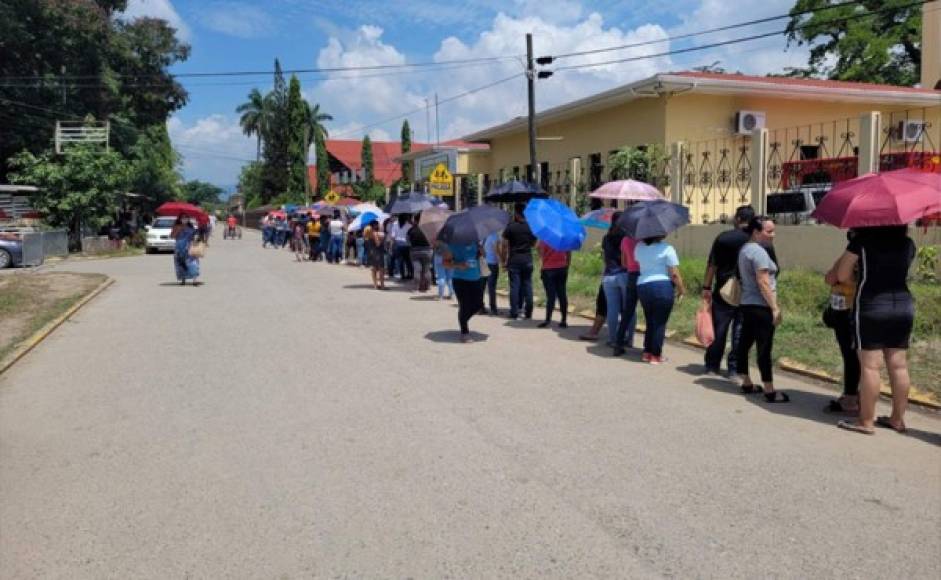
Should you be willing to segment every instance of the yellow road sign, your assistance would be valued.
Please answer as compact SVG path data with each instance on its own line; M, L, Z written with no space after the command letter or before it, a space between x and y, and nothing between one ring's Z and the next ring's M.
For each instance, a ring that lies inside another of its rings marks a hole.
M448 170L446 164L438 163L432 172L429 177L429 185L430 193L440 197L448 197L454 195L454 182L452 174Z
M340 199L340 195L336 192L330 189L324 196L324 201L329 204L333 204L337 203Z

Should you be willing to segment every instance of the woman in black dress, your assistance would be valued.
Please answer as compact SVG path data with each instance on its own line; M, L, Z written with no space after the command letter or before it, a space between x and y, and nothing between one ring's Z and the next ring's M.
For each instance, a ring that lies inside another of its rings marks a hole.
M873 434L876 426L886 427L899 432L905 432L904 414L907 406L910 383L906 355L914 322L914 304L906 282L909 269L915 255L915 245L908 236L906 226L856 228L856 233L839 264L838 280L842 283L850 283L858 279L854 301L855 345L859 355L861 370L859 390L859 418L857 422L841 421L837 426L865 434ZM881 366L883 359L887 367L892 390L892 415L875 418L875 409L879 394Z

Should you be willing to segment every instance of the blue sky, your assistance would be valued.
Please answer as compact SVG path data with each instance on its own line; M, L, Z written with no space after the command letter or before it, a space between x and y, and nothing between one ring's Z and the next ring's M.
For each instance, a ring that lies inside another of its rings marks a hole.
M124 17L153 16L167 19L193 48L190 60L173 68L174 72L269 71L277 56L285 69L383 65L524 54L524 34L532 31L536 54L554 54L643 42L787 12L795 0L775 0L731 2L723 0L466 0L458 2L345 0L325 2L298 0L131 0ZM522 71L519 61L511 59L491 64L446 71L387 75L349 73L300 75L306 97L336 118L327 126L333 137L361 139L366 126L373 139L398 139L402 117L374 127L370 125L424 106L425 100L456 95ZM243 160L254 158L255 142L242 136L234 109L254 86L266 91L271 85L270 75L186 80L191 102L169 121L170 134L184 158L183 175L225 185L235 184ZM537 86L537 108L542 109L664 71L685 69L719 61L724 68L762 75L806 62L806 49L793 47L786 51L783 37L693 53L560 73ZM454 138L524 113L526 104L525 81L521 78L441 106L439 131L442 139ZM784 28L782 21L686 40L568 60L567 65L650 54ZM418 141L433 132L422 111L408 117Z

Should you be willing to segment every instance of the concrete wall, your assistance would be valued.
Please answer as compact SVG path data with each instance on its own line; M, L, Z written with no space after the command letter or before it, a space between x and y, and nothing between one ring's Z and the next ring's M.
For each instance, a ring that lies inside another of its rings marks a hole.
M941 1L926 2L922 7L923 15L921 75L921 86L927 88L931 88L941 81Z
M843 251L846 245L846 231L831 227L806 225L807 226L778 226L774 244L779 259L783 268L802 268L823 272L830 268L835 260ZM700 257L708 256L714 237L729 228L721 224L687 226L670 236L669 241L681 256ZM926 234L923 228L910 228L909 234L919 247L926 244L941 245L941 227L931 227Z

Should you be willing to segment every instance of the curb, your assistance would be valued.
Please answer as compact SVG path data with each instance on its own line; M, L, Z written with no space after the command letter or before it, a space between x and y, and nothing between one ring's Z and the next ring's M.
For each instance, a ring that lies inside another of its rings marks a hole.
M10 355L4 360L0 362L0 376L4 373L27 354L80 309L112 284L115 279L109 278L104 281L87 295L76 303L55 319L48 323L30 337Z

